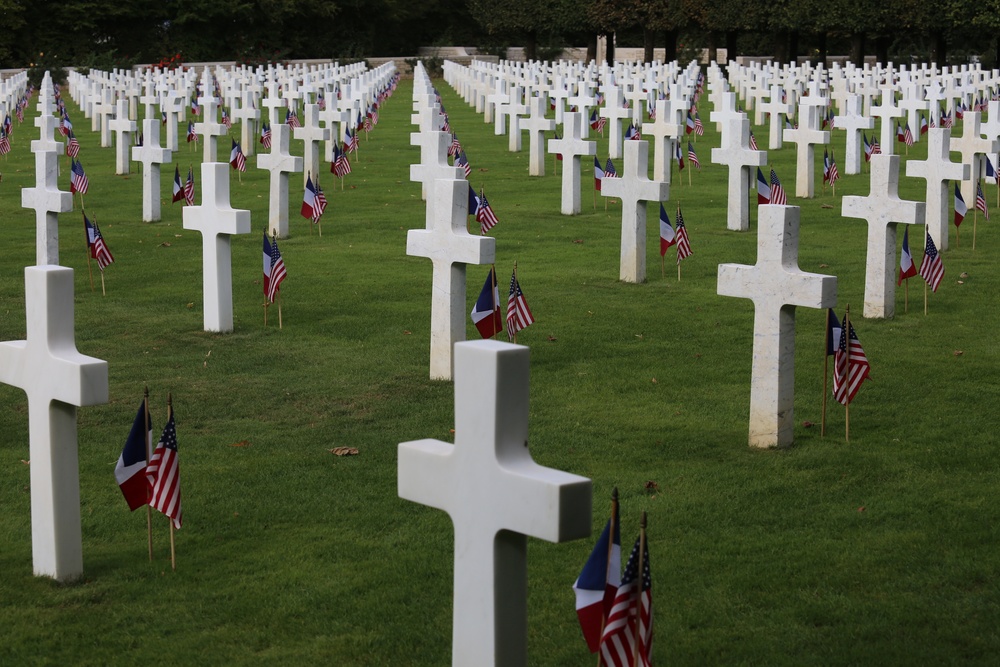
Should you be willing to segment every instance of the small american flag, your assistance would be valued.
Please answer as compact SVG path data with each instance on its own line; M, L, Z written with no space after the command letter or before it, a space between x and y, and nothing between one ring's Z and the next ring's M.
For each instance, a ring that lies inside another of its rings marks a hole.
M261 130L261 135L259 141L263 146L264 148L271 149L271 126L267 123L263 123Z
M0 155L5 155L11 152L11 144L6 132L0 127Z
M835 159L832 150L830 155L829 176L829 183L832 187L840 177L838 168L835 161Z
M449 147L448 152L449 156L457 157L462 150L462 146L458 138L456 133L452 133L452 141Z
M174 415L171 409L171 414L146 468L146 477L151 490L149 505L172 519L174 527L179 529L182 524L182 513L179 480L179 465Z
M234 140L233 139L230 159L230 163L232 167L240 172L246 172L246 159L239 143Z
M187 130L186 141L189 143L193 141L197 143L197 136L193 122L189 121Z
M935 293L944 275L944 271L943 262L930 234L927 232L924 256L919 271L919 273L925 280Z
M688 142L688 159L691 164L695 166L700 170L700 163L691 142Z
M771 196L770 203L776 205L787 205L787 198L782 186L773 168L772 167L770 176Z
M232 122L229 114L225 108L221 108L221 120L222 124L226 126L227 130L232 128Z
M487 231L493 228L499 222L483 191L481 189L479 199L479 205L476 214L476 220L481 224L481 234L485 235Z
M610 667L648 667L651 663L652 625L652 606L651 579L648 549L643 554L641 537L636 542L629 557L604 628L600 644L601 664ZM638 562L643 561L641 577Z
M704 135L704 127L702 122L698 113L696 111L694 119L694 133L699 136Z
M687 231L683 219L680 207L678 205L675 219L676 227L675 232L677 251L677 261L678 265L684 259L693 254L691 248Z
M513 340L518 332L531 324L535 321L520 287L515 268L512 274L507 304L506 325L509 339Z
M71 193L75 193L86 194L89 188L89 181L80 162L74 159L71 165L71 180L70 187Z
M322 189L317 179L315 186L316 193L315 196L314 213L313 222L318 223L327 206L328 202Z
M292 128L298 128L302 126L299 120L295 111L289 110L286 113L286 118L285 122Z
M195 202L194 181L193 168L189 167L189 171L187 177L184 187L184 197L186 205L193 206Z
M975 206L976 209L983 212L985 220L989 220L989 213L987 204L981 187L981 183L977 181L977 188Z
M860 388L862 382L870 376L870 366L865 353L855 332L852 323L847 322L846 326L841 327L840 342L835 354L835 364L833 388L834 398L842 404L847 404L852 401Z
M97 224L90 222L84 213L84 221L88 236L88 243L91 257L96 260L101 271L115 261L107 246Z
M334 173L341 178L352 172L350 161L347 157L347 147L345 143L343 150L336 146L335 147Z
M455 166L458 166L462 168L466 178L470 177L471 171L471 167L464 151L460 149L460 151L456 158L455 162Z
M273 303L279 290L281 282L286 278L286 270L283 261L276 239L272 237L272 241L270 245L271 251L271 264L267 295L268 300Z
M751 129L749 135L749 146L750 150L759 150L757 144L755 137Z

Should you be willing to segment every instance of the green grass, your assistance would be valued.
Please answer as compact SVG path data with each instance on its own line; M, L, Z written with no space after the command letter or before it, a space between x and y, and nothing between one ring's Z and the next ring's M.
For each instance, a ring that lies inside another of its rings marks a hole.
M242 183L232 180L232 206L251 210L255 233L233 239L234 334L202 332L201 235L181 229L181 207L168 202L173 165L163 166L163 221L141 223L141 176L114 176L113 151L101 148L80 111L70 104L91 186L86 203L118 261L106 271L107 297L89 287L80 211L60 216L60 262L75 269L78 350L109 361L110 403L78 412L85 579L64 586L31 575L26 402L22 391L0 386L0 572L0 664L246 664L441 665L450 662L452 529L446 514L396 497L396 446L404 440L453 437L453 385L428 381L430 262L405 255L405 231L425 224L418 184L409 183L410 83L388 102L342 193L330 175L322 179L330 202L321 239L295 211L303 187L292 176L292 237L280 243L290 277L282 286L284 328L263 327L259 238L267 217L267 176L251 157ZM725 230L726 168L710 164L710 147L719 145L713 122L695 145L704 167L670 193L683 207L694 253L677 282L671 251L664 280L658 271L655 214L647 225L648 283L618 283L620 204L592 206L586 165L582 216L559 215L560 177L527 178L527 150L517 154L441 81L438 86L474 169L472 183L484 186L502 223L494 229L501 284L517 260L520 280L537 322L518 336L531 350L530 439L536 461L594 479L596 537L614 485L621 489L625 541L632 542L642 509L649 513L657 664L991 664L1000 648L1000 558L997 554L998 351L992 335L999 328L996 222L984 222L972 253L970 215L959 247L944 253L946 278L923 316L921 279L912 279L910 312L887 321L862 320L866 233L863 221L840 218L840 196L868 193L867 176L846 176L831 195L789 202L802 206L800 267L839 278L839 314L849 302L873 372L851 409L851 440L843 441L844 412L831 404L826 438L818 433L822 378L823 312L799 308L797 320L795 446L783 451L755 451L746 446L753 312L750 301L716 296L718 263L754 263L757 236ZM156 429L164 424L166 393L172 391L177 417L185 523L177 535L178 571L170 572L166 519L156 516L156 562L147 562L144 517L127 511L112 474L144 384L150 386ZM577 628L571 585L594 544L592 538L559 545L529 540L529 650L531 665L594 665ZM7 259L0 267L0 339L24 337L23 266L34 257L34 213L20 208L20 188L33 183L32 125L16 128L0 186ZM790 194L794 192L794 146L768 154ZM900 196L922 200L925 182L903 177ZM471 267L467 299L470 311L486 271ZM201 157L184 146L174 157L182 172ZM340 445L358 447L358 457L336 458L327 450ZM914 233L910 245L919 262L921 233ZM833 145L842 157L843 133L836 132Z

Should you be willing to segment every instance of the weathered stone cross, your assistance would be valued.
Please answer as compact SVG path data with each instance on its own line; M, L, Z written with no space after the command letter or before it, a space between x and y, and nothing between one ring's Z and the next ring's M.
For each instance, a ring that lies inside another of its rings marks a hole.
M565 215L575 215L581 213L581 156L595 156L597 149L596 143L581 138L581 125L583 121L581 112L567 112L564 116L564 127L565 133L562 139L553 139L548 142L548 153L563 154L562 192L561 197L561 213Z
M115 134L116 175L129 174L129 149L131 145L131 138L136 129L136 123L129 118L128 111L128 102L120 99L117 103L117 112L115 118L109 122L110 128Z
M169 149L160 146L160 120L153 118L146 118L143 122L143 145L132 147L131 151L133 160L143 163L143 221L148 222L161 220L160 189L160 164L172 162L172 154Z
M729 179L727 217L727 228L736 231L749 231L749 189L752 167L760 167L767 163L767 152L749 149L749 123L744 114L738 114L737 118L731 118L724 124L721 140L722 146L711 150L711 159L713 163L729 166Z
M289 208L288 191L289 173L303 172L303 159L293 155L289 152L291 129L286 123L271 125L271 148L269 153L258 153L257 158L257 168L270 170L269 203L269 232L279 238L287 238L289 231Z

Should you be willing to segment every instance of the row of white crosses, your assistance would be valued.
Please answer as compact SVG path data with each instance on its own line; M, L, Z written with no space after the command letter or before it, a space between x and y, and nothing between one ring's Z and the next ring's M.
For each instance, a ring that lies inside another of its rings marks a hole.
M36 210L36 265L25 267L26 340L0 342L0 382L24 389L28 397L32 552L34 574L64 581L78 579L83 571L76 409L108 402L108 373L107 362L80 354L75 346L74 323L73 270L58 265L58 214L72 210L72 195L57 189L58 161L63 144L53 139L57 121L53 115L53 89L47 72L40 87L38 105L41 115L35 120L41 136L30 144L35 157L35 187L22 189L22 206Z

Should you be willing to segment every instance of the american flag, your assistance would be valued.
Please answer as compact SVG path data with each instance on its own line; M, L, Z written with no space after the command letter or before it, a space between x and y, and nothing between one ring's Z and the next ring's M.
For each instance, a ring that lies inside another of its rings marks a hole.
M976 209L983 212L985 220L989 220L989 213L987 204L980 183L977 178L977 188L975 206Z
M232 122L229 114L225 108L221 108L221 120L222 124L226 126L227 130L232 128Z
M770 174L770 187L771 191L770 204L779 205L787 205L787 197L773 167Z
M345 148L345 152L356 152L359 146L357 133L348 128L346 134Z
M261 135L259 141L263 146L264 148L271 149L271 126L267 123L263 123L261 130Z
M11 144L6 132L0 127L0 155L4 155L8 154L11 150Z
M64 111L60 121L60 130L63 135L66 136L72 131L73 127L72 123L67 113Z
M337 146L335 146L335 160L333 165L334 173L341 178L352 172L350 161L347 157L347 147L345 143L343 150L342 150Z
M186 141L190 143L193 141L197 142L197 136L193 122L189 121L187 130Z
M71 166L71 178L70 189L71 193L75 193L86 194L89 188L89 181L80 162L73 158Z
M696 111L694 118L694 126L693 130L696 135L701 136L704 134L704 127L700 118L700 116Z
M296 112L289 109L286 113L286 117L285 122L292 128L298 128L302 126L297 116Z
M452 141L449 147L448 152L449 156L457 157L462 150L462 146L457 136L457 133L452 133Z
M314 215L313 222L318 223L326 208L328 203L324 193L318 181L315 184L316 196L315 194Z
M456 158L455 162L455 166L458 166L462 168L466 178L470 177L471 171L471 167L468 160L464 150L460 150L460 151Z
M172 519L174 527L179 529L182 524L182 513L179 480L179 466L174 415L172 409L170 416L146 468L146 477L151 490L149 505Z
M852 324L845 315L846 325L841 328L839 345L835 353L835 365L833 383L833 394L835 399L842 404L848 404L854 399L863 381L869 377L870 371L870 366L865 353L855 332Z
M100 271L115 261L107 246L97 224L90 221L85 214L83 216L89 249L91 257L97 261Z
M684 259L692 254L689 239L683 219L680 207L678 205L676 213L676 231L675 231L677 251L677 261L678 265Z
M927 233L924 255L919 271L919 273L925 280L935 293L944 275L944 270L943 261L929 233Z
M755 137L751 129L749 135L749 146L750 150L759 150L757 144Z
M479 196L479 205L476 214L476 220L481 224L481 234L485 235L487 231L491 229L499 222L482 189Z
M241 172L246 172L246 159L239 143L234 140L232 142L230 161L231 166Z
M513 340L518 332L533 323L534 319L519 284L515 267L512 275L507 303L506 324L509 339Z
M318 107L318 110L323 111L326 109L326 103L324 95L321 92L317 94L317 98L316 102Z
M607 177L614 178L618 176L616 169L610 157L609 157L606 163L604 170L604 175Z
M636 542L628 560L601 638L601 664L610 667L649 667L651 659L652 629L652 604L651 579L648 550L642 549L643 543L640 537ZM639 572L639 560L643 562L641 578Z
M903 132L903 143L908 147L914 145L914 139L911 131L909 127L908 123L906 123Z
M873 136L871 142L871 155L881 155L882 153L881 149L880 144L877 138L873 132Z
M193 206L195 201L193 168L189 167L189 171L187 177L184 188L184 197L186 205Z
M689 162L700 170L700 163L691 142L688 142L688 151L687 153Z
M270 245L271 257L270 273L266 296L270 302L274 302L279 290L281 282L287 277L285 266L275 238L273 237Z
M863 134L865 161L869 163L873 154L874 146L874 136L873 139L873 143L869 143L867 135L863 133Z
M840 178L838 169L835 160L835 158L831 150L829 167L828 174L828 180L830 185L833 186L835 183Z

